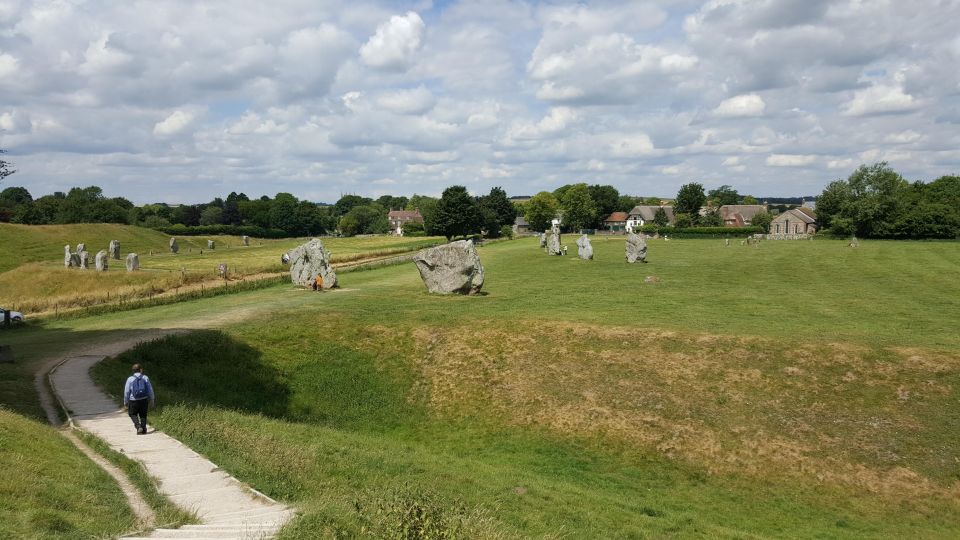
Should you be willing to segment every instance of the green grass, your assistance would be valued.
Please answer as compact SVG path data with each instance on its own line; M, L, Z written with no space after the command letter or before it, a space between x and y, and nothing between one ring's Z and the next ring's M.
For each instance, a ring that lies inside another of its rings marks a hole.
M596 261L544 256L532 239L498 244L480 250L488 276L482 297L439 297L425 294L413 264L343 275L344 292L305 295L283 287L50 327L77 340L114 328L167 325L257 307L255 323L222 322L210 330L150 343L97 367L94 374L106 385L122 379L132 361L145 363L164 405L155 422L267 494L301 506L305 516L283 532L287 538L352 535L380 536L425 516L467 536L628 537L664 536L753 537L956 537L960 444L953 433L960 418L960 344L953 328L960 319L960 285L951 273L960 261L960 243L864 242L855 250L838 241L770 242L754 247L695 240L651 242L647 266L622 263L623 239L595 239Z
M91 462L65 438L59 435L50 427L25 418L0 407L0 522L0 538L70 538L81 539L114 536L130 529L135 520L124 496L111 477Z

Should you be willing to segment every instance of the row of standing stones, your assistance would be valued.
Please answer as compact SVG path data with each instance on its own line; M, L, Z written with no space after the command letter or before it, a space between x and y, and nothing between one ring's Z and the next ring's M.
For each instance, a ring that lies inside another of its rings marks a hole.
M169 241L169 249L171 253L176 254L179 252L179 245L175 237L171 237ZM216 245L214 240L209 240L209 238L206 242L208 250L215 250ZM247 247L249 246L249 236L245 235L241 237L241 242L242 246Z
M480 292L484 281L484 270L473 241L462 240L422 250L412 258L429 293L442 294L459 294L472 295ZM338 282L330 261L330 256L319 239L313 239L308 242L288 252L284 258L290 264L290 274L292 283L299 286L329 289L337 287Z
M644 237L631 232L626 236L625 255L626 261L631 264L638 262L646 263L647 245ZM561 233L557 227L553 227L549 233L544 232L539 234L540 247L544 249L548 255L554 255L561 256L565 255L565 249L561 244ZM588 235L584 234L577 239L578 257L584 260L593 260L593 248Z
M84 243L78 243L75 251L71 252L70 245L65 245L64 250L64 267L71 268L89 269L89 254ZM108 271L109 259L120 260L120 243L116 240L111 240L109 244L108 250L101 250L96 253L95 258L95 269L98 271ZM134 271L139 270L139 256L135 253L129 253L126 258L126 267L127 271Z

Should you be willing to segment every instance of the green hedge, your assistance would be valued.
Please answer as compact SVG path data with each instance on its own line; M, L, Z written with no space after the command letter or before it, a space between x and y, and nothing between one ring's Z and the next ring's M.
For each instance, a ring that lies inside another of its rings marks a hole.
M763 234L766 232L763 227L756 226L746 227L691 227L687 228L661 227L654 225L646 225L639 228L639 232L647 234L653 234L658 233L662 235L666 234L668 237L683 238L712 238L743 237L750 236L754 234Z
M296 236L279 229L265 228L257 226L247 225L240 226L226 225L186 226L182 224L177 224L165 227L161 227L156 229L164 233L176 236L219 235L248 236L260 238L285 238Z

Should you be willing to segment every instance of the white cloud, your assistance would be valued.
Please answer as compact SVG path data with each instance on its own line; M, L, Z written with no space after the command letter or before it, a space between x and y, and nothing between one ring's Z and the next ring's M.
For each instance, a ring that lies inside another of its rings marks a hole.
M726 99L713 111L716 116L728 118L751 117L761 116L765 113L766 104L760 96L755 94L750 94L746 95L740 95Z
M185 111L177 110L162 121L155 124L152 132L156 135L164 136L176 134L182 131L192 123L195 117L193 113Z
M0 53L0 79L7 77L11 77L15 75L18 69L18 60L10 54Z
M371 67L387 69L405 69L411 62L414 56L421 47L425 24L417 13L411 11L402 16L393 16L386 22L377 27L376 33L360 48L360 55L364 62Z
M918 108L919 104L913 96L905 93L901 85L876 84L865 89L856 91L852 99L844 105L843 114L847 116L863 116L880 114L909 112Z
M423 85L413 89L401 89L383 94L377 98L377 104L382 108L389 111L400 114L423 114L432 108L436 101L434 95L427 89Z
M816 160L816 156L812 155L782 154L774 154L767 157L765 162L768 166L781 167L804 167L813 164Z

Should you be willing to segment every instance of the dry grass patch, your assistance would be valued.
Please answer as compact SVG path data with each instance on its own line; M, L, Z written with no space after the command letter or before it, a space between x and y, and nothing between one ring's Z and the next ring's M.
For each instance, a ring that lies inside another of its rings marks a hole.
M685 334L640 328L532 321L515 325L487 323L451 328L419 328L412 331L417 369L424 375L417 392L435 412L448 416L490 417L519 426L546 428L564 436L572 435L696 462L712 472L803 478L899 498L917 496L960 497L960 445L942 430L957 406L960 357L955 353L917 349L888 350L842 344L790 344L768 339ZM367 347L398 331L381 326L372 328Z

